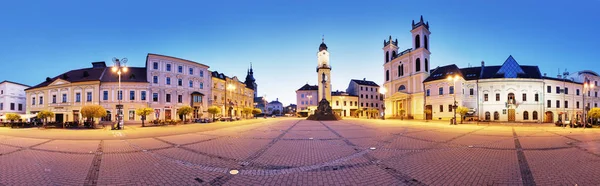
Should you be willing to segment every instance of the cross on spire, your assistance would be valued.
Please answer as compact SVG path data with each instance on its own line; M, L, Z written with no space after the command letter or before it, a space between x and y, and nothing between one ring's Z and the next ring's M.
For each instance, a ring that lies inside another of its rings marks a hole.
M324 43L324 33L322 36L322 43Z

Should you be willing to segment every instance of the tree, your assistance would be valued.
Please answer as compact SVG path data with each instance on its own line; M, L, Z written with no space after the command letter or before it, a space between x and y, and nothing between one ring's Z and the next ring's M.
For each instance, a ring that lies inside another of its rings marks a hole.
M463 120L466 115L469 111L469 109L465 107L461 106L460 106L456 108L456 113L461 115L461 124L463 124Z
M87 118L89 120L91 119L92 124L91 122L92 127L95 127L95 123L94 118L99 118L104 117L108 114L107 113L103 106L97 105L86 105L81 108L81 112L82 116L83 117ZM63 127L64 129L64 125L63 123Z
M155 111L151 108L139 108L135 110L136 114L136 115L140 116L142 121L142 127L145 127L144 121L145 121L147 116L153 113Z
M242 113L246 116L244 117L248 118L248 115L252 114L253 110L253 108L249 107L245 107L244 109L243 107Z
M258 108L254 108L252 111L253 116L254 115L261 114L262 112L262 110Z
M11 128L15 120L20 120L21 118L22 117L18 114L12 113L8 113L5 115L7 120L11 121Z
M43 127L45 128L47 124L47 118L52 118L54 117L54 113L50 111L46 110L43 110L37 113L37 117L44 120Z
M600 119L600 108L591 108L588 112L588 114L587 112L589 118L593 120L591 121L598 121L596 120Z
M177 111L178 116L179 115L183 115L183 119L185 125L186 122L186 115L188 115L193 112L193 108L189 106L182 106L184 107L180 107Z
M210 106L208 109L208 111L211 115L212 113L213 119L214 122L215 118L216 114L221 113L221 111L220 107L214 106Z

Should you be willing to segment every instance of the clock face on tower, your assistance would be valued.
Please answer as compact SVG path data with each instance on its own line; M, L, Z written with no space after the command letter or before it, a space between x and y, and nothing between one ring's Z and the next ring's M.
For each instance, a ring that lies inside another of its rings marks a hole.
M329 53L325 50L318 52L318 58L319 66L326 65L330 65L328 64L329 62Z

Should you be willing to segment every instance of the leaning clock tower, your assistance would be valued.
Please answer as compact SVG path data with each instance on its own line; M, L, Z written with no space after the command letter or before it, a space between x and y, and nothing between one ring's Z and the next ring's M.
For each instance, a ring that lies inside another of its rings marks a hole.
M316 70L318 75L318 99L319 101L323 99L326 99L331 105L331 81L330 77L331 67L329 63L329 52L327 51L327 47L325 43L324 44L324 39L322 39L322 43L320 44L318 53L317 54L318 61L318 65Z

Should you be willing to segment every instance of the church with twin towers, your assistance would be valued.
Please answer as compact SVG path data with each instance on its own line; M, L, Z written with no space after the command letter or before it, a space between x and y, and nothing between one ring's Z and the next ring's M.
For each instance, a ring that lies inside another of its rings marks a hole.
M399 42L391 36L383 42L383 87L385 94L384 112L382 116L389 118L403 118L425 120L441 120L462 119L470 121L500 122L560 123L567 121L574 123L583 123L585 111L593 107L598 107L598 83L600 77L596 72L585 70L572 73L566 72L552 76L541 72L537 65L520 65L515 57L507 53L507 59L493 59L491 65L482 60L480 66L461 68L454 64L443 64L431 69L430 30L430 24L421 17L418 22L412 21L411 28L411 47L407 49L402 49ZM461 107L468 110L464 116L457 115L456 110ZM539 61L528 61L529 64L539 64Z

